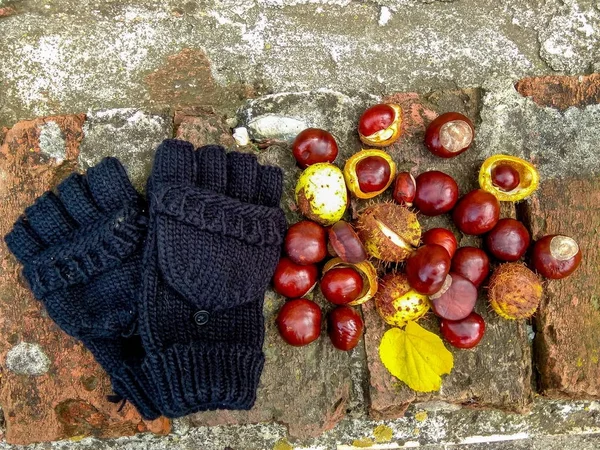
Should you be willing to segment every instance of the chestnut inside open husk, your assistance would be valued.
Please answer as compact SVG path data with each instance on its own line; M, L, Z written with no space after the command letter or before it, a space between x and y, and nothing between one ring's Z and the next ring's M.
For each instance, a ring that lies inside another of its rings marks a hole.
M524 199L528 197L538 188L539 182L539 174L536 168L530 162L514 156L501 154L492 156L486 159L480 168L479 177L479 184L482 189L492 194L500 201L516 202ZM493 173L495 168L500 166L509 166L516 170L518 174L518 184L512 189L508 191L494 183Z
M408 258L411 253L419 244L421 236L421 228L416 215L407 208L403 206L391 203L379 203L368 207L361 212L357 221L357 232L368 254L383 261L392 262L399 262Z
M378 282L377 271L371 262L367 260L354 264L346 262L339 258L333 258L327 262L323 268L323 272L324 276L330 270L338 268L351 268L357 271L361 275L363 282L362 289L355 300L347 303L350 306L356 306L366 302L374 296L378 290L379 285Z
M349 190L358 198L365 199L372 198L382 193L390 186L394 179L396 172L396 164L388 154L382 150L372 149L366 149L356 153L346 161L343 172L346 184Z

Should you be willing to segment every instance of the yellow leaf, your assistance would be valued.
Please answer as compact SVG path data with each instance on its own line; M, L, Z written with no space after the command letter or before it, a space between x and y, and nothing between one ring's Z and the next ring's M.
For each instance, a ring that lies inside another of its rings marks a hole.
M453 355L445 347L441 339L436 335L426 330L413 321L409 321L404 330L397 328L392 328L386 332L382 338L379 349L380 357L384 365L391 374L405 383L413 390L421 392L428 392L440 390L441 384L441 375L450 373L453 367Z

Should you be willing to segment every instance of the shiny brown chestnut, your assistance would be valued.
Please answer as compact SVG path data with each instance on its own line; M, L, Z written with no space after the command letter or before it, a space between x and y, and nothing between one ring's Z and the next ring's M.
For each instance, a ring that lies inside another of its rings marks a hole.
M511 191L519 186L520 182L520 175L517 169L509 164L499 164L494 166L491 172L491 178L492 184L502 190L507 192Z
M321 162L333 162L336 158L338 154L338 147L334 137L328 131L315 128L307 128L298 134L293 143L292 148L294 157L301 168L305 168L313 164Z
M451 263L451 271L460 275L468 279L477 287L485 280L489 273L490 269L490 264L488 256L484 250L474 247L461 247L456 252Z
M414 199L414 203L421 213L428 216L437 216L449 212L455 205L458 199L459 192L457 184L451 176L439 171L428 171L417 176L416 181L416 194Z
M273 287L276 292L288 298L297 298L306 295L316 284L318 276L318 269L316 265L300 265L295 263L287 257L282 257L277 264L273 277Z
M355 269L351 267L339 267L327 271L323 276L320 283L321 290L325 298L330 302L337 305L344 305L352 302L356 300L363 290L363 279L360 273Z
M406 262L406 275L410 286L416 291L422 294L431 295L439 291L443 286L450 269L450 258L446 249L440 245L434 244L429 244L421 247L412 253Z
M453 320L461 320L467 317L473 310L478 296L477 289L473 283L460 275L453 273L449 273L441 289L435 294L430 296L430 302L432 310L436 315L444 319Z
M429 230L422 235L422 240L423 244L436 244L441 246L445 248L452 259L456 251L458 245L457 240L453 232L445 228L434 228Z
M532 268L545 277L551 279L561 279L567 277L576 270L580 263L582 258L582 254L579 246L573 238L561 235L547 235L538 240L534 245L532 253Z
M470 146L474 137L475 131L471 120L462 114L455 112L449 112L440 115L430 123L426 130L425 137L425 146L435 155L444 158L451 158L457 156L467 150Z
M334 252L334 256L337 255L342 261L355 264L364 261L367 257L367 255L363 245L353 228L353 226L342 220L335 223L328 231L329 242Z
M396 177L394 184L393 194L392 195L395 201L401 205L412 207L416 192L416 180L410 172L400 172Z
M320 307L315 302L302 298L288 301L282 306L276 319L276 324L279 332L283 339L289 344L295 346L304 346L316 340L320 336L322 315Z
M499 220L495 227L485 236L485 244L488 251L498 260L511 262L519 260L526 252L530 243L530 236L528 231L524 225L519 221L511 218L505 218Z
M459 321L454 321L443 319L440 322L440 330L442 335L452 346L463 349L469 349L475 347L481 340L485 332L485 321L479 314L472 312L469 316Z
M323 260L327 255L326 232L324 227L312 221L304 220L290 226L287 231L284 241L284 248L286 253L294 263L304 265L317 263Z
M476 189L463 196L457 203L453 212L453 219L459 230L468 235L478 235L483 234L491 230L498 223L500 212L500 204L496 197L492 194L481 189Z
M364 327L363 321L359 313L351 307L347 306L338 306L331 311L328 315L328 333L332 343L338 350L348 351L356 347L362 336Z

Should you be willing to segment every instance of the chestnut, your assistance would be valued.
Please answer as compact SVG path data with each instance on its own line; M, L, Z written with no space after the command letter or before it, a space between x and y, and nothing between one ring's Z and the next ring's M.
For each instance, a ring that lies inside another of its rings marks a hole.
M471 120L462 114L455 112L449 112L440 115L430 123L426 130L425 137L425 146L435 155L444 158L451 158L457 156L467 150L470 146L474 137L475 131Z
M511 191L519 186L520 182L520 177L519 173L512 165L504 163L494 166L491 172L491 180L493 185L504 191Z
M416 178L416 194L414 199L414 203L421 213L428 216L437 216L448 212L453 208L457 201L459 192L457 184L451 176L439 171L429 171L421 174Z
M491 230L498 223L500 212L500 205L498 199L492 194L481 189L476 189L461 197L453 211L453 219L459 230L468 235L478 235L483 234Z
M401 127L402 117L402 109L398 104L378 104L371 107L364 111L359 120L358 127L359 137L362 142L370 146L381 147L389 145L398 139L402 131Z
M314 222L305 220L292 225L288 229L284 241L284 248L286 253L294 263L304 265L317 263L323 260L327 255L326 232L324 227Z
M277 264L273 277L273 287L276 292L288 298L295 298L304 296L315 286L318 276L318 269L316 265L301 265L294 263L289 257L282 257Z
M354 268L348 267L342 267L329 270L324 274L321 280L320 285L321 290L325 298L330 302L337 305L344 305L354 301L358 298L363 288L363 280L361 275Z
M283 339L289 344L295 346L304 346L316 340L320 336L322 315L321 310L315 302L301 298L288 301L281 307L276 319L276 324L279 332Z
M350 268L359 273L362 278L362 289L357 298L347 304L350 306L356 306L364 303L371 299L378 291L378 280L377 271L374 266L368 259L354 264L342 261L340 258L335 258L328 261L323 268L323 274L325 275L331 270L338 268Z
M447 277L442 288L436 293L430 296L430 302L432 310L436 315L444 319L453 320L460 320L465 318L473 311L478 295L477 289L473 283L460 275L450 272Z
M349 306L338 306L331 311L328 316L328 333L332 343L338 350L349 351L356 347L362 335L364 327L363 321L359 313Z
M525 199L538 189L540 176L534 165L527 161L515 156L509 155L497 154L486 159L483 163L480 169L478 178L479 184L482 189L491 193L500 201L516 202Z
M409 172L402 172L397 175L394 183L394 187L392 195L395 201L401 205L411 207L413 203L416 193L416 182L414 176Z
M313 164L323 162L333 162L336 158L338 154L338 146L333 136L328 131L316 128L307 128L298 134L293 143L292 148L293 154L299 166L303 169Z
M406 262L406 275L410 286L416 291L422 294L431 295L439 291L443 286L450 269L450 258L445 248L436 244L429 244L419 248L410 255Z
M582 254L578 244L573 238L561 235L547 235L538 240L534 245L532 255L532 265L533 269L543 276L550 279L561 279L566 277L576 270L580 263L582 258Z
M489 273L490 267L489 259L485 251L475 247L461 247L456 252L451 263L451 271L460 275L469 280L477 287L485 280Z
M362 243L351 225L341 219L328 230L329 242L334 252L342 261L355 264L365 260L367 255Z
M445 248L452 259L456 251L458 245L457 240L453 232L447 229L443 228L434 228L429 230L422 235L422 240L423 244L436 244L441 246Z
M478 314L473 312L465 318L459 321L455 321L444 319L440 320L440 330L443 337L454 347L464 349L469 349L475 347L481 340L485 332L485 320Z
M374 149L362 150L349 158L344 167L344 177L348 188L357 198L366 199L374 197L385 191L391 184L394 179L396 171L396 165L389 155L385 151Z
M486 247L491 254L500 261L517 261L524 255L528 248L530 243L530 236L528 231L524 225L519 221L511 218L505 218L498 221L495 227L486 235L485 240Z

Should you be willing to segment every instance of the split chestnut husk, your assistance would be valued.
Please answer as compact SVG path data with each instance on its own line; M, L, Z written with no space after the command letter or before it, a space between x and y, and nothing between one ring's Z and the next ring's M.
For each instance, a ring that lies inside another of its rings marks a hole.
M485 160L481 167L479 174L479 184L482 189L494 195L499 201L516 202L524 199L528 197L538 188L539 182L539 174L536 168L529 162L514 156L500 154L492 156ZM513 189L506 191L502 187L495 184L493 174L495 169L502 166L509 166L516 170L518 174L518 184Z
M378 285L377 272L372 263L367 260L354 264L345 262L339 258L335 258L328 261L323 268L323 276L330 270L338 268L351 268L358 272L362 278L363 282L363 286L361 291L358 295L356 299L348 303L349 306L356 306L366 302L374 296L378 290Z
M385 151L374 149L365 149L356 153L347 160L343 172L347 187L357 198L366 199L375 197L385 191L391 184L395 177L396 171L396 165L389 155Z
M412 252L419 244L421 236L421 228L416 215L406 207L392 203L380 203L368 207L361 213L358 219L356 228L368 254L373 257L388 262L398 262L406 260Z
M388 324L398 326L403 326L409 321L417 320L428 312L430 306L427 296L419 293L410 287L406 275L398 272L393 272L386 275L381 281L381 286L375 298L376 309L380 315Z

